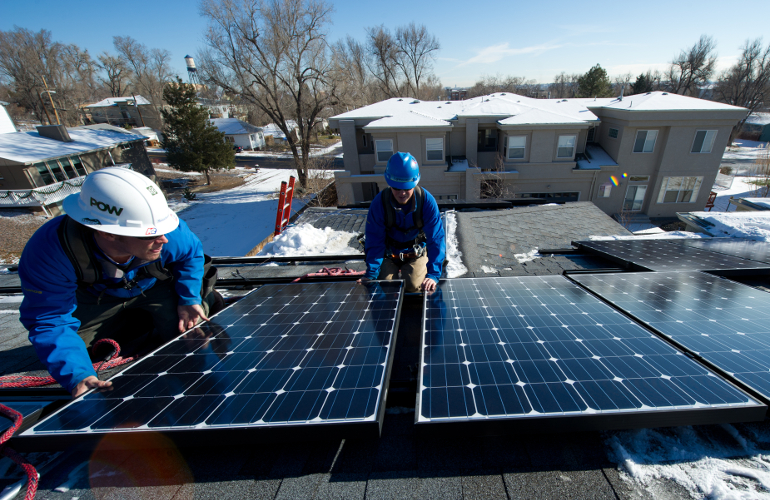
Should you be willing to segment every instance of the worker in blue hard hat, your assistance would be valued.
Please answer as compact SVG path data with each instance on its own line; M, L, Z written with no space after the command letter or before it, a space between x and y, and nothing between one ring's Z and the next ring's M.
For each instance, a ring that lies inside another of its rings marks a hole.
M445 234L438 206L434 197L425 189L418 186L420 175L417 160L409 153L397 152L389 159L384 175L389 188L379 193L370 204L365 231L365 247L367 270L364 279L399 279L399 271L407 292L416 292L420 290L431 292L435 290L441 275L445 252Z

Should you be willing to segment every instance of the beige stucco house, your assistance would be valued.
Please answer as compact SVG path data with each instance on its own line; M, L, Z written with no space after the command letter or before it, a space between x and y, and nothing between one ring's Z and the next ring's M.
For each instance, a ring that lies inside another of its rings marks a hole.
M504 92L461 101L420 101L408 98L393 98L330 118L330 127L338 129L342 137L345 171L336 175L340 205L370 200L385 185L383 174L387 160L394 151L408 151L417 158L421 168L421 184L439 199L462 199L474 201L488 196L490 183L498 186L493 191L503 198L544 198L550 201L591 201L607 213L636 212L653 217L674 217L676 212L702 210L709 196L732 127L747 114L747 109L663 92L655 92L619 98L591 99L534 99Z

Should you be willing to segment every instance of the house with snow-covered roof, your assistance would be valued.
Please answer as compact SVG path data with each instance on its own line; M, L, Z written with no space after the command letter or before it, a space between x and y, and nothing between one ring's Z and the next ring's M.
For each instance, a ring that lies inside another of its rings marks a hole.
M12 132L0 134L0 207L24 207L37 206L46 207L55 213L65 194L79 191L79 187L87 174L108 166L121 166L135 170L153 179L155 173L146 151L144 142L148 137L102 123L101 125L66 128L61 125L39 126L36 132Z
M261 150L265 145L263 129L242 121L235 118L217 118L210 121L220 132L225 133L225 141L235 146L239 146L247 150Z
M84 107L87 113L87 117L94 123L106 123L118 126L130 125L134 127L149 127L159 131L162 127L162 121L158 111L153 107L151 102L142 95L123 97L111 97Z
M330 118L330 127L338 129L342 137L345 171L337 175L337 189L341 204L367 201L386 186L383 175L388 158L396 151L411 152L421 165L421 184L439 199L463 199L472 201L484 198L491 183L498 184L496 191L505 198L542 199L549 201L591 201L607 213L636 212L652 217L673 217L676 212L699 210L704 207L732 127L747 114L747 109L661 92L655 92L620 98L594 99L535 99L508 93L498 93L461 101L421 101L409 98L392 98Z

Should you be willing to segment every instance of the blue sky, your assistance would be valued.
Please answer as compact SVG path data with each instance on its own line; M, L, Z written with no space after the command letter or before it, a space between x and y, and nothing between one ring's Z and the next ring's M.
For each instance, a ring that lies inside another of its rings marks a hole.
M745 1L735 11L724 1L676 2L601 2L602 8L582 7L573 1L475 3L453 0L426 2L395 0L375 3L356 0L335 0L329 35L331 42L349 35L363 41L366 27L383 24L392 30L413 21L425 25L442 43L434 69L444 85L471 85L482 75L513 75L548 83L560 72L583 73L598 62L613 76L629 72L636 75L650 68L662 68L681 50L694 44L703 33L711 35L717 40L718 66L723 69L735 61L745 40L766 34L765 43L770 42L766 27L767 9L765 1ZM206 21L198 15L198 1L168 0L143 3L125 3L85 0L0 0L0 30L9 30L15 25L35 31L45 28L51 31L55 40L87 48L94 57L105 50L112 52L112 36L129 35L150 47L165 48L172 53L174 70L184 77L186 73L183 57L188 53L194 56L201 46Z

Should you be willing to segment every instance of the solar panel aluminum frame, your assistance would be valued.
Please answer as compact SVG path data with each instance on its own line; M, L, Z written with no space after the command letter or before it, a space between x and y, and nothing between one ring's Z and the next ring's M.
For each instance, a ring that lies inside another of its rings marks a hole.
M426 365L424 361L427 317L425 316L421 331L421 348L418 387L415 405L415 423L417 431L425 435L445 435L452 433L481 436L493 436L524 432L547 433L574 432L662 427L686 425L706 425L739 422L763 421L769 407L759 401L752 395L747 394L747 399L754 400L756 405L737 407L710 407L686 408L666 410L630 410L603 411L590 414L584 413L566 414L527 414L519 416L500 415L502 416L460 417L437 420L421 420L421 397L424 369ZM652 334L651 330L628 315L618 311L638 326ZM719 379L743 393L748 392L731 381ZM605 301L594 294L584 290L587 294L606 306ZM424 296L423 309L427 311L428 294ZM455 280L471 280L480 278L456 278ZM567 282L577 285L563 276Z
M168 439L156 440L159 447L173 446L177 448L235 446L253 443L277 443L349 438L354 439L376 438L381 434L394 355L404 294L403 280L391 280L401 285L394 317L394 324L384 368L382 383L374 419L369 421L330 421L314 423L304 422L279 424L271 426L253 426L164 429L159 430L134 428L119 431L113 430L85 432L79 431L68 434L16 434L8 443L19 452L51 451L62 450L75 446L88 448L99 445L100 449L131 449L135 446L146 446L147 440L139 440L135 443L128 439L104 440L105 436L118 434L129 435L134 433L161 434ZM147 360L170 343L186 335L190 329L134 363L131 368ZM210 317L212 320L229 309L229 307ZM109 381L121 376L122 372L112 376ZM67 408L66 404L51 415ZM74 402L93 392L89 391ZM249 295L260 290L255 288Z
M685 271L684 269L662 270L653 269L633 261L625 259L607 252L590 246L585 241L572 241L572 245L576 246L580 250L603 258L620 266L630 272L670 272ZM699 248L696 248L701 251L721 256L734 258L756 263L758 267L744 268L720 269L711 269L705 268L701 269L695 268L688 270L705 272L719 276L730 277L734 277L760 275L766 275L770 274L770 264L766 264L761 262ZM667 240L663 239L659 242L664 242Z

